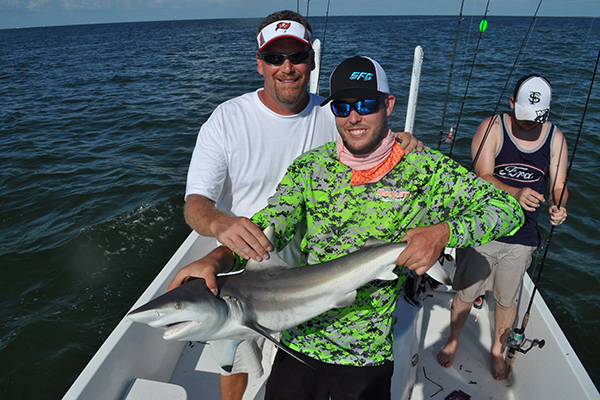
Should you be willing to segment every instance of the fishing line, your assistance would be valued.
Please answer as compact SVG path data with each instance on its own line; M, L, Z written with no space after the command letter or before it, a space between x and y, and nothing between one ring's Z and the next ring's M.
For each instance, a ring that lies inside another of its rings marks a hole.
M511 78L518 63L520 57L528 41L532 31L540 8L543 0L540 0L531 21L515 60L507 78L499 98L487 127L483 138L478 148L476 155L473 159L470 170L474 170L481 153L483 147L488 137L495 117L497 113ZM452 153L452 149L455 141L453 139L450 154ZM461 108L461 114L459 114L459 119L462 113L462 109Z
M568 103L570 103L571 95L574 89L576 80L579 75L583 61L583 57L580 57L577 62L577 66L575 69L574 81L572 85L566 100L561 117L560 121L562 122L566 113ZM586 49L588 46L591 35L593 29L595 18L592 19L584 45L579 47Z
M471 34L473 31L473 26L475 18L474 16L470 16L469 27L467 33L466 42L464 46L464 53L461 58L459 71L457 88L463 88L463 76L469 51L469 46L471 42ZM452 105L452 120L455 120L456 116L456 109L461 97L457 89ZM451 133L444 140L444 142L449 144L452 139ZM471 4L471 15L474 15L474 8L475 0ZM453 125L451 125L451 129L453 132Z
M568 169L565 178L565 180L558 203L554 203L560 208L564 197L575 156L578 146L592 91L600 59L600 50L599 50L590 85L586 102L584 108L576 139ZM552 225L547 239L542 259L527 309L522 321L520 330L512 330L518 335L522 336L528 324L530 316L530 311L532 307L535 294L536 294L543 270L553 235L554 230L557 225ZM513 354L508 370L508 378L511 374L516 360L516 355L513 350Z
M480 31L479 37L477 43L469 76L467 82L458 119L457 121L454 140L451 141L450 151L448 156L451 157L456 137L460 123L464 108L470 83L472 76L481 39L486 28L481 28L484 25L480 25ZM487 0L486 8L483 19L482 24L485 22L485 27L487 27L487 12L488 14L490 0Z
M459 33L462 20L463 11L464 5L464 0L462 0L461 5L458 21L455 40L454 47L450 69L447 88L444 105L439 137L438 144L438 151L440 150L443 139L444 133L444 125L447 108L450 91L451 83L454 67L455 58L457 49L457 45L459 37ZM451 139L451 135L449 138Z

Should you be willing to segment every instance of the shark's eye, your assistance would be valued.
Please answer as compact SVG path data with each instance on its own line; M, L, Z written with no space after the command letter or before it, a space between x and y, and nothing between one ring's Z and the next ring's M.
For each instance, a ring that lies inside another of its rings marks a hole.
M176 303L175 301L174 307L177 309L181 309L182 305L181 302L177 301Z

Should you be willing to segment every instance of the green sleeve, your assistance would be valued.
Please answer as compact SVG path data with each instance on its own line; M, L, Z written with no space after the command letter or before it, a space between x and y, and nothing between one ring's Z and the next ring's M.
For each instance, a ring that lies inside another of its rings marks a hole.
M454 212L452 217L446 220L450 227L450 239L447 247L463 247L480 246L500 237L513 235L524 223L524 215L521 207L516 199L506 192L496 188L491 182L486 181L479 177L448 157L442 156L439 160L433 179L438 181L438 186L435 191L446 202L458 208L458 212ZM453 196L443 195L453 192Z

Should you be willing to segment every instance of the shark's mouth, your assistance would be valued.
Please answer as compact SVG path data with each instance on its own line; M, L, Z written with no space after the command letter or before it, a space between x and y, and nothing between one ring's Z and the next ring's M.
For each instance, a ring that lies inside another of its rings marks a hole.
M199 324L199 322L195 321L185 321L181 322L175 323L164 326L163 325L163 329L165 329L163 336L164 339L169 339L181 332L188 327Z

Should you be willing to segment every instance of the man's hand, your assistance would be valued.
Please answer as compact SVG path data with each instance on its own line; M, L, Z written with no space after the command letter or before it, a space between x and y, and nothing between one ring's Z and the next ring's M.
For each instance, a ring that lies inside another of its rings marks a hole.
M224 244L243 258L247 259L251 258L258 261L268 258L268 253L271 249L271 245L269 241L258 226L251 222L248 218L232 216L218 209L215 202L202 195L190 194L187 199L184 210L185 218L190 227L200 234L206 236L216 237L220 242Z
M396 141L400 142L400 145L403 150L405 154L409 154L413 150L416 148L417 151L420 152L425 148L429 148L425 146L424 147L423 142L420 141L409 132L395 132L394 134Z
M268 252L272 250L272 246L270 242L259 227L253 223L250 219L243 217L223 216L213 221L211 228L218 241L228 247L237 254L246 259L253 259L259 262L269 258Z
M541 203L544 202L544 196L536 191L528 187L526 187L517 190L514 196L518 201L522 208L527 211L533 212L540 207Z
M440 256L444 248L448 243L450 235L450 229L448 223L443 223L425 227L418 227L407 231L402 240L406 242L407 246L397 259L395 264L403 266L415 271L419 275L426 273Z
M560 207L560 209L555 205L551 205L549 209L550 219L551 224L554 225L559 225L563 223L565 221L567 217L567 213L566 208L562 207Z
M227 272L231 267L233 263L233 256L231 252L228 248L222 246L215 249L203 258L187 265L179 271L169 285L167 290L171 290L185 283L191 278L203 278L208 288L216 295L218 290L216 279L216 274L223 272Z

